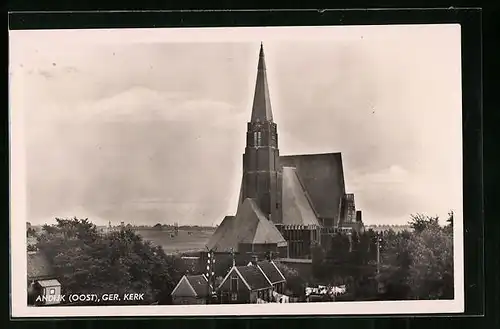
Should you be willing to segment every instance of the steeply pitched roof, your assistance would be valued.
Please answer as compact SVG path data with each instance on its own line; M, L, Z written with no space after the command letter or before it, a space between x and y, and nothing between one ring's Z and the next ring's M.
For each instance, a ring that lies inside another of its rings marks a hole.
M257 263L257 264L264 273L271 283L273 284L286 281L283 275L273 263L268 261L261 261Z
M268 86L266 69L264 52L262 43L259 54L258 70L256 82L254 98L251 119L252 122L256 122L258 120L262 122L267 121L273 121L269 91Z
M204 275L184 275L173 290L171 294L172 296L181 297L204 297L208 296L208 281Z
M250 286L251 290L258 290L267 288L271 288L272 286L261 271L257 267L253 266L238 266L236 268L239 273L247 284Z
M41 278L48 278L54 275L53 269L50 263L44 254L40 252L28 252L27 257L27 276L29 280L35 280Z
M330 153L326 154L298 155L280 156L280 163L282 167L295 167L300 181L303 185L312 204L312 208L317 212L319 217L334 220L330 225L336 224L338 220L341 200L345 192L345 188L341 154L339 153Z
M319 225L316 215L313 210L303 187L300 182L296 172L296 168L288 167L283 167L282 181L282 194L283 224L288 225L314 225L319 226Z
M210 238L206 246L210 250L224 251L220 248L220 242L226 237L232 233L235 216L226 216L217 228Z
M232 248L237 252L239 243L252 244L286 244L286 241L273 223L269 221L259 208L253 199L246 198L239 208L235 217L226 217L208 242L207 247L218 251L228 251Z
M208 281L204 275L189 275L191 276L186 276L186 278L195 291L198 297L209 295L208 294L208 290L209 284L208 286Z

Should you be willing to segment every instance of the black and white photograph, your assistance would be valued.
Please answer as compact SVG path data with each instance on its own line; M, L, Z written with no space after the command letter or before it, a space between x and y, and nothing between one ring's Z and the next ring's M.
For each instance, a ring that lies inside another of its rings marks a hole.
M11 172L11 316L23 317L136 316L329 315L452 313L464 312L461 41L459 24L295 27L18 30L9 32L9 116Z

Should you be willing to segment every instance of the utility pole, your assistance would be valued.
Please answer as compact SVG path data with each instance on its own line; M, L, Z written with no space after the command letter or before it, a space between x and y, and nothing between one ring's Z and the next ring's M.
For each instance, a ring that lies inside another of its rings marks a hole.
M207 268L206 266L207 272L207 279L208 283L207 288L207 304L210 304L214 292L213 290L215 270L214 272L215 260L215 258L213 250L209 250L207 253Z
M382 241L382 239L380 233L377 233L376 250L377 251L376 255L376 259L377 271L376 269L377 277L377 290L379 293L381 289L380 280L380 244Z

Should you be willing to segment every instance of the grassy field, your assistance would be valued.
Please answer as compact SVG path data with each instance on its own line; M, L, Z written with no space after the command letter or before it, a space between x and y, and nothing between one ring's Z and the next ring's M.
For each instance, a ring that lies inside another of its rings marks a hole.
M137 229L136 232L146 240L150 240L153 244L162 246L162 247L166 253L179 253L200 250L205 250L205 246L214 231L212 230L205 230L201 231L195 230L191 231L181 230L180 229L177 236L171 236L172 232L165 230L157 230L149 229L143 230Z

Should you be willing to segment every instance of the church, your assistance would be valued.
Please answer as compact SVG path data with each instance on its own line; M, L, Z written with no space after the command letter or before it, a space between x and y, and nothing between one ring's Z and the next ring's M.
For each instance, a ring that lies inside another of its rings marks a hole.
M230 252L258 254L271 253L281 258L311 258L313 246L328 244L328 237L338 232L360 231L364 229L360 211L355 208L354 194L346 193L341 153L291 155L281 156L279 152L278 129L273 119L263 45L260 48L256 83L251 118L247 125L246 144L243 160L243 172L237 210L235 215L225 217L207 243L207 249L218 252Z

